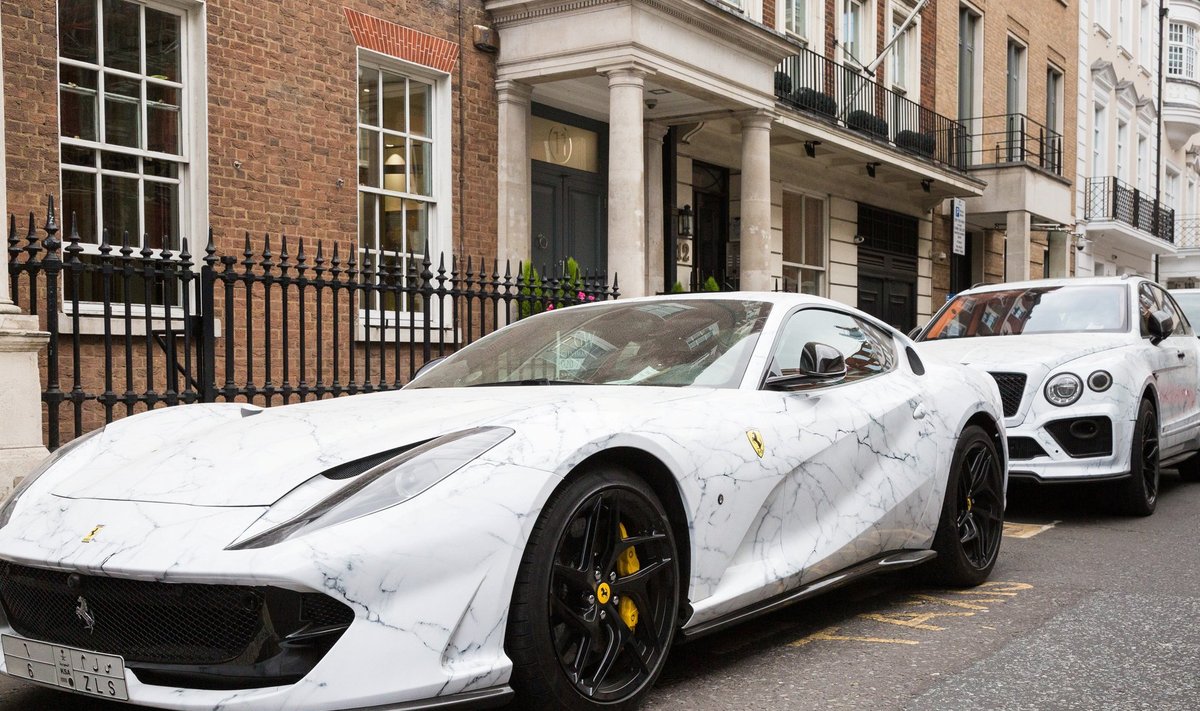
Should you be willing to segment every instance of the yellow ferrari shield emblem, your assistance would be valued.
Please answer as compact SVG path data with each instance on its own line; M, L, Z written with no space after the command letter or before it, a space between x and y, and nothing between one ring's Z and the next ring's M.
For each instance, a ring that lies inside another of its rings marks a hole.
M81 543L90 543L95 537L105 526L103 525L97 525L86 535L81 539Z
M761 458L764 456L765 446L762 434L756 430L748 430L746 434L749 441L756 454Z
M607 604L611 597L611 589L607 583L601 583L596 590L596 598L600 604Z

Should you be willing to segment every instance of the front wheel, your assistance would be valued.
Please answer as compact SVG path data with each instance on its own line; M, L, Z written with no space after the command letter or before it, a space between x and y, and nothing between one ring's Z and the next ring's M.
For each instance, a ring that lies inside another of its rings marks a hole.
M1118 504L1121 512L1135 516L1147 516L1153 514L1156 508L1160 474L1159 421L1155 408L1149 400L1142 400L1135 425L1130 454L1130 477L1121 483Z
M933 548L938 555L928 566L932 582L946 586L965 587L978 585L988 578L997 560L1003 529L1004 501L1003 493L1004 471L995 443L990 435L980 427L972 425L963 430L956 446Z
M666 513L650 488L626 469L612 467L593 470L574 479L551 497L532 533L518 572L507 630L506 649L514 665L512 683L525 708L543 710L629 709L636 706L660 674L677 627L680 580L675 543Z

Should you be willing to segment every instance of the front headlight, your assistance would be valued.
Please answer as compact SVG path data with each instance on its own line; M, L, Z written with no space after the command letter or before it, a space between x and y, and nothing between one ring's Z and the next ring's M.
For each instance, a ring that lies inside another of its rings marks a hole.
M1070 373L1062 373L1051 378L1047 383L1044 389L1045 398L1052 404L1061 407L1069 406L1077 401L1082 394L1083 384L1079 377Z
M239 543L229 546L227 550L241 550L267 547L299 535L374 513L411 499L437 483L512 435L514 430L502 427L482 427L445 435L403 452L363 473L333 494L295 518Z
M0 510L0 529L7 525L13 513L20 498L37 479L71 452L77 449L91 438L103 432L104 428L101 428L78 437L59 448L45 459L16 486Z

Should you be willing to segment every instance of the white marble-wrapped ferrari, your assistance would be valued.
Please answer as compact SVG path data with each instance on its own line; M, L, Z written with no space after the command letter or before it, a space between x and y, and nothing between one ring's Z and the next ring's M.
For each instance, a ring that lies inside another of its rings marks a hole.
M704 634L868 574L915 565L945 585L973 585L988 577L999 551L1005 496L1006 447L1000 394L990 376L959 365L923 361L907 337L852 309L815 296L737 293L623 300L549 311L502 329L427 369L403 390L264 409L235 403L174 407L120 420L57 451L0 509L0 578L4 671L15 676L107 698L171 709L302 711L432 708L500 703L516 694L528 709L630 709L649 691L675 638Z
M997 381L1004 400L1012 478L1042 482L1113 481L1116 506L1132 515L1150 515L1156 508L1160 465L1176 465L1183 477L1200 480L1200 406L1196 394L1200 381L1200 340L1174 299L1156 283L1138 277L1043 280L985 286L962 292L945 305L918 337L922 354L952 359L990 373Z

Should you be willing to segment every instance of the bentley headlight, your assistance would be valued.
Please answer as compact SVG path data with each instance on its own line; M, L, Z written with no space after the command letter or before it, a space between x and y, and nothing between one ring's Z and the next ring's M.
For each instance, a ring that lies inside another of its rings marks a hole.
M1068 406L1076 402L1082 394L1083 384L1079 377L1070 373L1062 373L1051 378L1047 383L1044 389L1045 398L1052 404L1061 407Z
M102 432L105 428L101 428L76 438L59 448L45 459L16 486L0 509L0 529L8 524L20 498L35 481L42 475L69 454L77 449L90 439Z
M290 538L380 511L415 497L512 435L513 429L501 427L481 427L442 436L403 452L355 477L351 482L303 513L288 521L239 543L229 546L229 550L255 549L274 545Z

